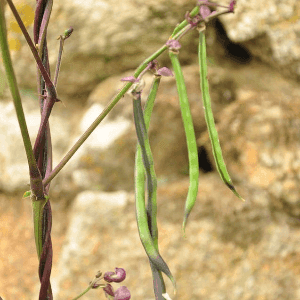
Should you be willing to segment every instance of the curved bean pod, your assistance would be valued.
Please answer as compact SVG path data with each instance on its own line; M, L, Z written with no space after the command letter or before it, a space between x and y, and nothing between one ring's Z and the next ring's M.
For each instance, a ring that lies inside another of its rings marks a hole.
M185 236L185 228L188 217L195 203L197 196L198 191L199 175L199 168L198 153L195 134L193 124L193 122L190 110L187 93L186 89L183 75L178 57L178 53L169 50L169 54L172 64L174 70L179 99L186 138L188 151L189 165L189 171L190 183L187 197L185 207L185 213L182 228Z
M152 163L151 173L151 177L153 184L153 191L148 191L148 199L147 206L148 222L150 225L150 230L154 243L158 249L158 240L157 217L156 219L157 211L157 180L156 176L153 161ZM148 132L150 121L151 116L155 100L158 88L162 76L155 76L148 98L146 102L143 115L144 117L146 132ZM141 151L139 144L137 151ZM150 150L150 143L149 148ZM151 155L151 149L150 152Z
M151 235L155 246L158 252L158 233L156 221L156 215L152 214L157 211L156 210L157 205L156 200L156 189L152 192L152 197L150 198L151 194L148 193L148 209L147 207L148 223L150 228L154 228L157 230L152 230ZM158 88L162 76L155 76L152 85L144 110L144 118L146 130L148 131L152 112ZM166 292L165 284L162 275L161 271L158 270L150 260L149 260L151 268L153 280L154 293L157 300L164 300L162 294ZM138 143L137 148L137 158L139 161L135 166L136 168L140 166L144 170L142 163L141 149ZM144 194L145 186L144 183L139 187L141 190L141 194L145 195ZM140 180L144 182L144 172L138 172L139 175L143 177ZM153 210L152 208L156 208Z
M137 151L135 161L136 165L135 172L135 186L136 208L136 214L139 233L141 241L150 261L158 271L164 272L172 282L176 292L176 283L167 265L158 252L157 237L155 244L152 237L152 231L156 237L155 228L151 228L152 224L148 224L147 212L145 204L145 200L144 171L144 167L146 172L148 191L153 191L153 186L151 170L153 167L153 161L149 142L141 104L140 93L137 93L133 101L134 118L138 140L141 150L142 151ZM156 223L156 208L152 207L151 215L155 217L155 225ZM150 212L148 212L149 216Z
M148 219L148 223L151 235L154 239L153 240L156 247L158 249L157 241L158 235L156 221L157 208L156 203L156 199L157 181L155 172L154 167L153 159L149 142L148 136L141 105L141 99L139 93L133 101L134 111L134 117L137 135L140 150L142 155L142 159L144 166L146 175L148 194L148 206L147 211ZM149 221L151 215L152 222Z
M205 114L205 118L207 125L213 153L216 165L221 178L226 185L231 189L236 196L242 200L245 201L238 193L232 183L232 181L226 167L222 154L222 152L214 120L209 92L209 86L207 78L206 50L205 37L205 33L200 31L199 34L199 40L198 55L200 70L200 83Z

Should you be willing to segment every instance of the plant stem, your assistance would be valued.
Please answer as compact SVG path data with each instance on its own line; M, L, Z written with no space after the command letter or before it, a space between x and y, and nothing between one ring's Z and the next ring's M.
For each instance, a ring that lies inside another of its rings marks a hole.
M180 31L187 25L188 25L188 21L186 20L182 21L179 25L177 25L172 34L170 38L171 39L175 39L175 37L178 33ZM199 6L197 6L190 12L189 16L191 17L195 17L199 12Z
M16 113L19 124L24 145L28 162L30 173L30 178L41 179L34 156L32 147L29 135L25 117L23 109L20 95L17 82L14 71L10 54L7 39L5 19L4 10L4 6L0 3L0 46L2 54L3 61L6 73L8 80L9 87L12 95ZM40 194L36 196L41 196Z
M71 300L76 300L83 296L85 294L91 289L92 289L92 286L90 286L79 295L73 299Z
M61 35L60 38L60 44L58 56L57 64L56 66L54 79L53 83L56 89L57 85L57 82L60 68L62 55L64 43L64 40Z
M10 0L6 0L11 9L22 32L30 48L35 59L39 69L45 81L49 94L52 98L56 99L56 91L54 86L43 64L38 52L31 39L26 29L24 24L19 15L12 1Z

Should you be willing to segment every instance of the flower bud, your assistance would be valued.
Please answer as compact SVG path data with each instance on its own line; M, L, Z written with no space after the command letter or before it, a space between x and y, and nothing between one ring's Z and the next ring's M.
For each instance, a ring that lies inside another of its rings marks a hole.
M72 28L74 27L70 27L70 28L64 31L64 35L63 38L66 39L69 37L70 37L70 36L72 33L74 29Z
M178 40L168 40L166 43L166 45L171 49L169 50L173 50L178 51L181 47L181 46Z
M234 12L234 7L236 3L236 1L235 0L231 0L230 4L229 5L229 10L230 12Z
M200 14L204 20L206 18L211 14L211 11L209 7L204 5L200 6Z
M102 276L102 272L100 271L99 270L95 276L96 278L100 278Z
M173 76L173 75L172 71L168 68L167 67L163 67L157 70L157 72L158 75L169 77L167 76Z
M103 289L105 292L106 293L111 296L114 296L115 294L113 288L110 284L107 284Z

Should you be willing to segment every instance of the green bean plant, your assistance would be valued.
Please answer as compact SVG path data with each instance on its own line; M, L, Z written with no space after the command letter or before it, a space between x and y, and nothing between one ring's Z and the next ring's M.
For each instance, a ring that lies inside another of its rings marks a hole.
M28 161L30 182L30 190L24 193L23 197L30 197L32 203L34 227L34 234L39 264L39 272L40 283L39 300L53 300L50 279L52 264L52 249L51 232L52 218L50 194L50 183L95 129L124 95L127 91L132 97L134 122L136 130L137 141L135 163L135 184L136 216L139 234L141 241L149 260L153 278L154 295L157 300L171 299L167 292L162 273L170 279L176 293L176 282L167 264L159 253L157 219L157 182L153 158L149 141L148 132L152 112L159 86L162 76L175 76L188 152L190 185L187 194L182 227L184 236L188 218L195 203L198 191L199 169L196 138L187 93L179 59L179 51L181 47L179 40L189 32L195 29L199 31L199 43L198 50L200 77L200 85L208 130L216 165L221 178L237 197L242 199L235 189L228 173L224 162L212 111L210 101L206 59L205 24L220 15L234 12L235 1L231 0L228 6L224 6L205 0L197 1L195 8L185 15L185 19L178 25L164 45L140 64L133 75L122 79L125 83L123 87L105 108L54 169L52 167L52 150L49 121L50 114L55 103L61 101L58 97L56 90L61 61L64 42L70 37L73 31L72 26L59 36L60 46L55 73L52 81L50 71L47 44L47 29L54 0L37 0L33 30L33 40L29 35L16 9L12 0L0 0L0 46L7 79L12 96ZM17 21L34 57L37 67L37 82L41 120L36 140L33 146L30 141L20 95L14 71L8 46L4 8L7 3ZM115 272L98 272L85 290L73 299L78 299L91 289L102 288L107 299L128 300L131 296L129 290L125 285L114 291L111 282L122 282L126 276L126 271L122 268L115 268ZM144 87L143 76L148 71L153 73L153 83L147 100L143 108L141 101L141 95ZM164 66L160 68L157 59L163 52L168 50L174 72Z

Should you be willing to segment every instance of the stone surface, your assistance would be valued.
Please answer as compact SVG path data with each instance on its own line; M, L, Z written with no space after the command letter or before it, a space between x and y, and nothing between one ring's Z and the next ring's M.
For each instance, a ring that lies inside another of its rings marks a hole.
M213 106L216 111L216 121L227 166L237 189L247 202L240 202L223 183L216 172L201 174L199 181L199 195L187 227L187 240L182 239L181 230L184 204L189 184L187 178L182 179L167 177L159 182L158 197L158 220L160 251L178 282L178 294L173 298L171 285L166 278L167 289L172 299L210 299L241 300L262 298L267 300L299 298L299 255L298 192L297 177L299 172L297 166L298 120L299 88L262 64L253 62L248 66L237 67L235 63L223 73L210 69L209 78L214 88ZM153 299L152 282L148 260L140 243L135 220L133 191L123 192L117 191L120 199L126 199L117 208L108 200L111 194L114 198L116 193L106 193L98 198L96 191L85 191L72 206L73 198L64 192L59 198L54 196L55 186L64 181L64 175L60 175L52 185L54 262L52 277L58 298L71 298L84 289L98 270L105 271L120 267L125 268L128 275L124 284L131 290L133 299ZM36 259L32 235L30 204L26 199L18 206L22 194L13 202L3 195L2 217L5 221L0 224L1 254L0 275L0 288L2 299L34 298L38 289L36 272L37 265L27 266L26 262ZM124 118L129 116L131 109L124 100L112 114L110 121L116 121L124 112ZM233 81L235 101L228 102L226 84L217 84L227 78L228 73ZM87 106L94 107L106 105L101 101L104 89L100 85ZM71 128L75 136L83 123L84 116L88 109L81 109ZM209 142L203 128L199 133L198 143L210 153ZM86 299L98 299L104 296L100 289L86 294ZM188 86L193 79L196 67L186 67ZM196 101L199 92L190 87L191 102ZM172 98L176 87L169 86L170 80L166 85L166 90ZM7 272L7 268L17 271L20 265L24 266L21 272ZM194 121L200 129L205 125L198 120ZM20 250L19 244L26 248ZM159 137L153 136L153 142ZM213 166L211 155L209 159ZM56 106L59 111L63 108ZM219 73L219 78L214 73Z
M187 240L182 237L181 227L185 197L187 193L189 182L185 179L159 185L158 193L158 220L160 252L168 264L178 283L177 295L173 296L171 283L165 279L169 295L174 299L257 299L297 299L299 294L299 253L300 247L298 226L289 225L285 220L279 220L275 217L273 208L265 204L272 200L267 194L257 188L253 193L254 187L249 183L247 187L238 184L237 188L248 201L244 202L237 199L223 183L217 174L201 175L199 182L200 190L196 204L187 226ZM153 299L151 273L147 258L138 236L134 212L133 194L127 194L123 192L111 193L97 193L88 191L78 195L70 212L70 222L60 257L53 274L53 287L57 298L71 298L82 291L98 270L105 272L120 266L127 271L127 277L121 285L126 285L130 290L133 299ZM98 299L104 296L102 290L94 290L85 295L86 299ZM287 214L287 220L292 218ZM120 285L115 284L115 289Z
M173 298L171 285L166 277L168 292L173 300L219 299L233 300L266 299L300 299L299 238L299 112L300 94L298 85L281 77L275 70L254 59L251 63L242 65L227 59L224 69L213 65L217 60L209 61L209 78L212 97L212 103L224 156L230 174L237 189L247 202L240 202L223 183L215 170L199 96L199 78L196 64L184 68L199 146L209 155L200 159L211 166L214 172L201 174L199 181L199 195L187 226L187 240L182 239L181 227L184 205L189 184L187 177L187 160L174 79L163 79L152 120L150 134L158 175L158 220L160 252L169 265L178 283L178 294ZM130 289L133 299L153 299L152 281L149 265L137 232L133 190L133 161L136 142L131 112L131 100L126 96L119 103L78 155L52 183L50 196L53 210L53 232L54 262L52 274L53 286L58 299L71 299L84 290L97 271L109 271L122 266L127 272L126 286ZM0 226L0 295L4 300L25 299L36 299L38 287L37 264L32 227L32 215L29 199L20 200L27 184L26 161L12 105L3 99L10 99L9 92L1 91L1 163L1 191L16 193L9 195L0 194L1 219ZM55 160L61 157L115 93L124 74L116 67L113 71L117 76L98 83L99 79L90 81L97 66L93 65L89 74L80 73L83 83L74 88L65 84L67 94L93 90L87 102L67 101L55 105L52 118L54 122L52 128L55 147ZM264 35L259 45L256 38L260 33L255 29L264 19L260 12L265 13L267 22L275 21L274 29L283 16L281 11L278 18L267 11L270 1L256 14L262 19L256 19L246 40L253 36L252 42L262 49L257 55L264 61L272 60L273 51L265 58ZM25 109L33 139L39 122L39 113L34 101L23 95ZM34 71L27 70L29 57L22 49L13 55L20 69L28 71L28 82L34 80ZM86 299L104 299L103 291L98 290L87 293ZM88 65L88 56L84 53L73 66ZM115 126L122 126L121 136L114 130ZM107 66L103 76L108 76L111 71ZM81 42L74 40L73 49ZM209 48L215 44L208 38ZM123 68L117 55L115 61ZM113 199L122 200L117 206ZM240 8L247 2L239 1ZM125 61L126 67L131 66L131 62ZM103 143L95 141L104 137ZM223 49L218 49L215 53L222 53ZM23 184L24 190L16 189ZM146 41L140 47L146 47Z
M299 39L300 21L299 19L300 5L299 1L295 0L278 1L274 0L261 1L257 0L254 1L240 0L237 4L235 13L228 16L222 16L221 20L223 21L228 35L232 42L241 43L255 56L266 62L279 70L286 76L292 77L298 81L300 80L300 46Z

